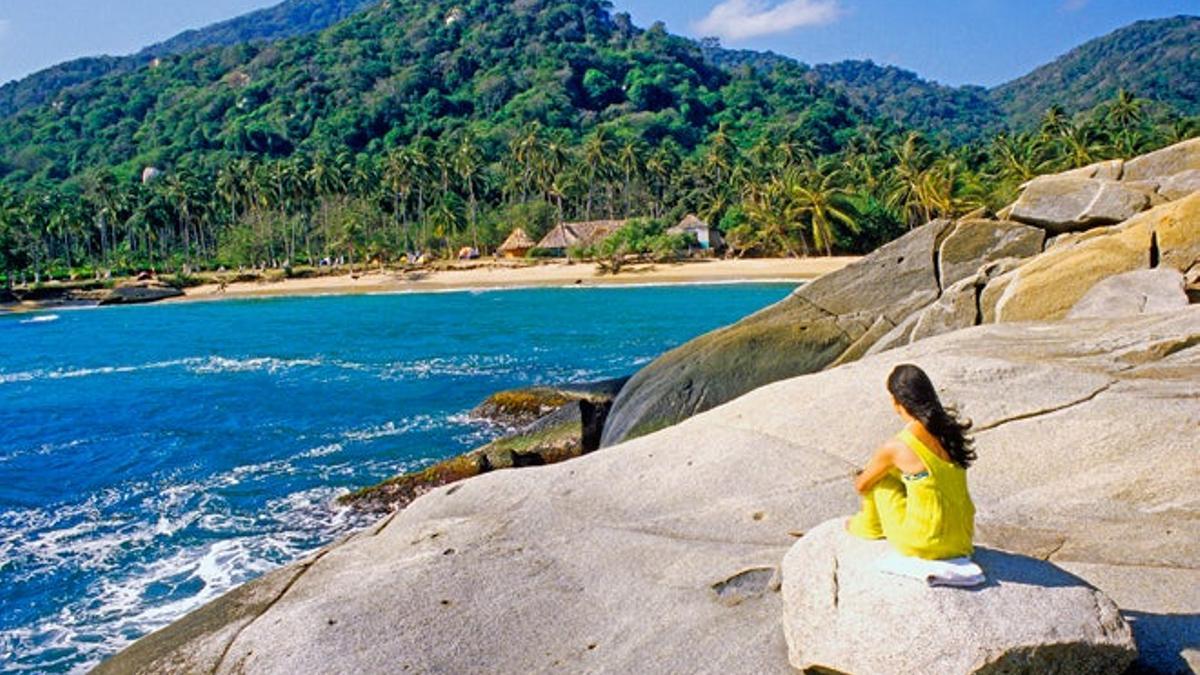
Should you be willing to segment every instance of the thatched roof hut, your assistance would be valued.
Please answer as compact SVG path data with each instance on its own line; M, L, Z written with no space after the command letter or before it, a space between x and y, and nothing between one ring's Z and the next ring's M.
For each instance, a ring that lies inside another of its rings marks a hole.
M723 247L724 243L718 230L693 214L689 214L678 224L666 231L670 234L691 235L696 239L702 249L718 249Z
M599 220L595 221L568 223L561 223L552 228L542 240L537 244L537 248L552 250L561 252L573 247L582 247L591 246L602 241L626 223L624 220Z
M527 234L523 228L516 227L498 249L499 253L508 258L518 258L525 257L528 252L536 246L536 242Z

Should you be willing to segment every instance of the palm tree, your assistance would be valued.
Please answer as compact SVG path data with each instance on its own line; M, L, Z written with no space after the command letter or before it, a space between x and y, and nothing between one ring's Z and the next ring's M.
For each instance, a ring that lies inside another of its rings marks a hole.
M1136 154L1137 146L1135 134L1136 126L1143 120L1143 106L1145 102L1123 88L1118 90L1113 100L1109 103L1106 117L1108 121L1117 128L1118 151L1125 157L1130 157Z
M1023 183L1052 170L1052 159L1047 156L1048 143L1043 136L1029 133L1022 133L1012 137L1002 132L993 139L991 152L1000 165L999 176L1019 183Z
M924 180L923 174L930 164L932 155L923 137L917 132L909 132L899 143L893 143L891 150L895 163L891 172L893 186L886 199L887 203L903 212L910 228L918 224L929 220L929 206L923 199L922 188Z
M614 167L613 159L615 142L610 131L605 127L597 127L584 141L580 149L581 174L587 186L584 219L591 220L591 214L594 196L594 190L597 185L602 183L607 184L611 178Z
M1143 116L1142 111L1145 102L1121 87L1109 104L1107 114L1108 119L1123 129L1127 128L1141 121Z
M477 139L468 130L460 135L452 160L453 169L468 193L468 221L471 229L473 246L478 249L479 244L477 228L477 197L476 184L483 178L484 156Z
M165 179L160 181L161 188L167 198L173 206L175 211L178 215L179 225L182 231L184 272L189 273L192 253L192 232L196 213L200 208L195 182L191 175L183 171L173 171Z
M96 219L96 224L100 237L101 259L106 267L111 265L111 255L115 246L115 229L122 207L122 193L116 183L115 177L108 171L101 171L87 176L85 192L88 200L92 203Z
M655 151L646 161L645 170L653 185L652 216L657 217L661 216L667 188L671 183L678 168L679 158L673 142L668 140L661 143Z
M527 189L533 182L542 148L543 143L540 123L535 122L528 127L525 133L514 139L510 145L512 173L514 180L510 181L510 188L519 188L521 192L521 202L527 201L529 196ZM515 189L510 195L515 197Z
M1059 136L1065 151L1068 168L1079 168L1093 163L1099 159L1098 154L1104 149L1096 130L1088 124L1067 123L1062 129Z
M622 143L617 153L616 164L624 174L624 179L622 191L624 199L624 213L627 218L631 213L631 205L632 187L635 181L640 181L645 171L645 155L646 149L641 140L635 137L628 137Z
M458 233L462 222L462 215L461 200L451 192L446 192L435 203L429 214L429 220L434 229L434 235L446 243L448 252L452 253L449 248L452 244L454 236Z
M793 233L795 222L788 210L789 196L788 184L782 177L776 176L764 181L750 181L743 187L742 206L748 219L757 232L755 236L746 238L738 244L744 249L757 245L773 245L784 251L791 257L808 256L808 245L801 231L798 237L801 247L800 252L795 249ZM793 169L787 173L794 175L797 171Z
M703 156L703 165L709 173L714 184L720 184L723 177L731 171L738 154L730 136L727 122L721 122L715 132L710 136L707 148Z
M782 179L787 199L787 215L792 221L807 220L812 241L816 247L825 249L826 255L832 255L832 247L835 239L834 222L840 222L856 234L860 231L845 202L848 192L837 184L838 172L826 169L802 173L792 170L787 171Z
M1052 104L1043 115L1040 127L1040 131L1043 136L1050 137L1054 137L1059 136L1070 122L1070 119L1063 108L1057 104Z
M569 147L569 139L562 130L556 130L547 135L535 163L534 183L548 203L556 203L561 222L563 212L562 191L555 187L561 184L563 175L567 169L571 158L571 153Z

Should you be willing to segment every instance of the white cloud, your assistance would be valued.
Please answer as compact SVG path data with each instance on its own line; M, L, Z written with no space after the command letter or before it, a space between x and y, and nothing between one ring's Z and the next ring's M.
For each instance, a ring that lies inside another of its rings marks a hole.
M11 21L7 19L0 19L0 37L4 37L8 32L11 26Z
M773 4L765 0L724 0L712 8L707 16L695 24L694 28L699 34L715 36L731 40L738 40L785 32L801 27L823 25L834 21L843 13L837 0L787 0Z

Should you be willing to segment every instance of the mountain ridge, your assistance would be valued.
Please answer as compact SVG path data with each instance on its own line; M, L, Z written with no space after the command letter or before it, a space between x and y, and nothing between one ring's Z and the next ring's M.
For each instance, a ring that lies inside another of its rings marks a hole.
M1083 43L1025 75L990 88L976 85L949 86L922 77L915 71L870 60L846 60L824 64L808 64L774 52L724 48L710 37L696 41L707 59L721 68L774 68L786 62L811 70L811 78L838 90L869 115L889 119L904 127L917 129L955 143L977 140L1007 129L1030 127L1050 105L1059 105L1067 114L1081 113L1124 88L1140 96L1170 104L1185 115L1200 114L1200 58L1187 45L1200 42L1200 17L1180 15L1173 17L1139 21ZM66 90L108 75L127 73L158 57L183 54L208 47L271 41L317 32L369 7L379 4L379 0L287 0L277 5L185 32L126 56L99 56L70 60L0 87L0 118L51 101ZM1155 63L1153 72L1142 65ZM1126 65L1109 63L1120 58Z
M201 48L257 41L271 41L318 31L352 14L378 2L378 0L285 0L279 4L213 23L201 28L186 30L172 37L124 56L104 55L88 56L59 63L26 76L0 85L0 117L6 117L22 110L50 102L65 90L105 76L129 72L158 57L184 53Z

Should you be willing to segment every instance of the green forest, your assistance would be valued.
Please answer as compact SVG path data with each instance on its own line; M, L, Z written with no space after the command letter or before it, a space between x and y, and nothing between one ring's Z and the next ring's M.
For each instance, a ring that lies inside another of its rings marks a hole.
M0 120L0 268L9 284L124 275L147 269L184 276L206 270L262 266L290 270L329 258L360 264L398 264L415 255L450 257L463 245L489 253L518 225L537 238L560 220L638 218L618 240L629 244L622 252L671 256L658 234L685 214L696 213L722 230L732 256L864 252L929 219L1003 207L1015 197L1017 186L1036 175L1143 152L1197 135L1200 120L1123 90L1080 114L1052 104L1034 127L967 142L927 135L875 114L805 66L791 61L720 63L705 57L703 45L667 33L661 23L642 30L603 1L421 2L387 0L320 33L275 42L204 48L66 90L49 103Z

